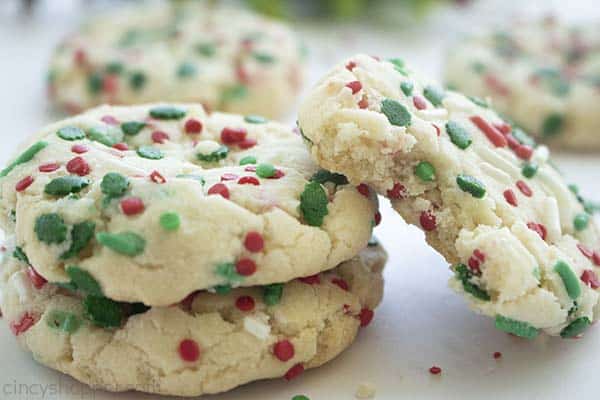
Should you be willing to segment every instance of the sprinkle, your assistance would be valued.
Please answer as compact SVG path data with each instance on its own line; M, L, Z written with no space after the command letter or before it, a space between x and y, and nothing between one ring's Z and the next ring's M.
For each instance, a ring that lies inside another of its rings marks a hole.
M60 129L56 132L57 136L64 140L71 141L80 140L86 137L85 133L81 128L71 126L67 126Z
M255 302L252 296L241 296L236 299L235 306L241 311L246 312L251 311L253 310L255 306Z
M66 240L67 228L62 217L55 213L51 213L47 214L43 214L36 219L34 230L39 240L49 245L54 244L60 244Z
M27 271L27 275L29 279L33 286L37 289L41 289L47 282L47 280L38 273L32 266L28 266Z
M480 116L473 116L469 118L486 136L495 147L506 147L508 143L504 135L500 131L490 124Z
M311 276L301 277L297 279L303 283L310 285L319 284L321 283L319 274L309 275Z
M231 173L226 173L222 174L220 179L222 182L225 181L234 181L238 179L239 177L238 175Z
M304 395L297 395L291 398L293 399L290 400L310 400L310 398Z
M113 145L112 148L113 148L120 151L128 151L129 149L129 145L128 147L127 143L121 142Z
M196 135L201 133L203 129L203 125L202 122L196 119L192 118L191 118L186 121L184 125L184 129L186 133L192 135Z
M263 163L256 166L256 173L259 177L264 178L269 178L273 177L276 173L276 168L271 164L265 163Z
M241 149L248 149L253 147L257 144L257 140L252 138L247 138L238 143L238 147Z
M287 381L290 381L296 378L301 375L304 371L304 366L301 364L296 364L288 370L284 376Z
M149 113L152 118L163 120L175 120L183 118L186 114L186 111L183 109L175 107L161 106L150 109Z
M135 71L133 72L132 72L129 78L129 84L131 88L135 91L139 91L140 90L146 85L147 79L146 75L143 72L139 71ZM157 118L159 117L154 117Z
M60 310L52 310L49 314L46 320L47 324L50 328L57 329L71 334L77 331L81 325L81 321L79 317L72 313Z
M493 353L493 358L497 360L501 358L502 358L502 353L497 351Z
M391 99L384 99L381 104L381 111L387 118L389 122L393 125L401 127L410 125L412 116L409 112L403 105L396 101Z
M229 150L227 146L220 145L216 150L215 150L208 154L206 154L198 153L196 156L199 161L210 162L218 162L218 161L226 158L229 152Z
M119 197L125 194L125 193L129 187L129 182L127 178L120 174L115 172L110 172L105 175L102 180L100 185L102 193L108 196L113 197Z
M440 367L436 366L432 366L431 368L430 366L429 372L433 375L440 375L442 373L442 369Z
M367 327L372 321L374 317L374 311L367 308L362 308L358 317L360 321L360 327Z
M149 176L151 181L158 184L162 184L166 183L166 180L158 171L154 170Z
M522 175L527 178L532 178L537 174L538 168L539 168L537 164L533 163L527 163L523 166L522 171Z
M378 210L374 215L374 225L377 226L381 223L381 221L382 217L380 212Z
M263 287L263 302L268 306L274 306L280 302L283 294L283 284L279 283L268 285Z
M366 109L369 107L369 103L367 98L364 94L363 96L359 102L358 103L359 108L362 109Z
M424 98L420 96L416 95L414 96L413 97L413 104L418 110L422 110L427 108L427 104Z
M487 292L471 282L471 278L473 277L473 272L478 272L476 271L471 272L464 264L459 264L454 267L456 278L462 282L464 291L470 294L476 298L483 301L489 301L490 297Z
M79 144L75 144L77 145L73 145L71 149L72 152L78 154L82 154L88 152L89 150L85 145Z
M511 189L506 189L503 194L506 201L511 205L515 207L519 206L518 205L518 201L516 196L513 190Z
M7 176L16 166L26 163L32 160L35 156L35 155L48 146L48 142L41 141L34 144L26 150L20 155L2 171L0 171L0 178Z
M415 173L422 181L426 182L430 182L434 180L436 171L434 166L430 163L426 161L421 161L415 168Z
M134 136L140 133L142 129L144 129L147 125L147 124L143 122L133 121L128 121L130 122L125 122L121 124L121 129L125 135L130 136Z
M251 252L256 253L262 251L264 247L264 241L263 237L260 233L255 231L251 231L246 234L244 241L244 245L247 250Z
M505 332L521 337L529 339L533 339L538 336L539 333L538 329L527 323L508 318L501 315L497 315L495 319L495 324L496 328Z
M280 361L285 362L289 361L294 357L295 351L293 344L288 340L282 340L275 343L273 347L273 353Z
M456 146L463 150L467 148L472 144L472 140L468 131L458 123L454 121L450 121L446 123L446 129L451 140Z
M68 175L62 177L56 178L52 180L45 186L44 191L47 194L57 196L65 196L72 193L77 193L79 192L90 184L90 180L76 176Z
M306 223L311 226L320 226L323 224L324 218L328 213L328 198L327 194L321 185L316 182L310 182L305 185L304 190L300 196L300 210Z
M411 96L413 91L414 87L413 83L409 81L403 81L400 85L400 87L405 96Z
M250 259L246 258L244 258L239 260L236 264L236 270L239 275L244 276L249 276L253 275L256 271L257 267L254 261Z
M539 234L541 238L545 241L546 239L547 234L547 230L544 225L533 222L529 222L528 224L527 222L527 227L532 230Z
M456 182L462 191L469 193L474 197L480 199L484 197L486 193L486 190L484 184L475 178L468 175L461 174L457 176Z
M357 65L354 61L350 61L346 64L345 68L350 71L352 71Z
M528 197L531 197L533 194L533 192L529 186L524 181L520 180L516 182L516 186L518 187L522 194Z
M394 200L395 199L402 199L406 193L406 189L403 185L399 183L395 183L392 189L388 190L387 193L387 197Z
M114 301L104 297L88 295L83 302L84 308L87 316L92 322L94 324L100 327L106 328L119 327L124 317L122 308L120 304Z
M564 123L564 119L562 115L557 113L554 113L547 116L543 121L541 130L543 136L547 137L554 136L560 133L563 127Z
M558 261L553 268L556 273L558 273L562 280L568 295L571 299L576 300L581 294L581 289L579 281L569 265L563 261Z
M237 183L241 185L248 184L257 186L260 185L260 181L256 178L251 176L244 176L239 179Z
M520 158L527 161L530 160L533 154L533 148L527 145L520 144L515 150L516 155Z
M340 278L333 278L331 281L331 282L339 287L343 290L345 291L349 291L349 286L347 282L344 279Z
M175 231L179 229L181 222L179 214L175 212L165 212L161 214L159 222L162 228L167 231Z
M252 156L245 156L239 161L239 165L241 166L251 164L256 164L257 162L257 161L256 157Z
M97 296L102 297L102 290L100 285L94 277L87 271L76 266L69 266L66 268L66 272L70 279L71 288L72 287L76 290L80 290L84 292L89 295Z
M598 277L594 271L590 269L586 270L584 270L580 278L582 282L583 282L588 286L593 289L596 289L600 287L600 281Z
M38 167L38 170L43 173L50 173L55 171L59 169L60 167L61 166L57 163L46 163L48 164L43 164Z
M88 131L88 136L90 140L95 141L104 145L110 147L122 141L123 137L121 130L111 126L101 126L92 127Z
M494 75L488 74L484 77L485 84L493 91L497 93L501 96L507 96L510 94L510 90L496 77Z
M87 176L90 172L90 167L88 163L83 158L78 156L72 159L66 164L66 168L69 173L75 174L79 176Z
M9 324L11 332L16 336L18 336L24 333L32 327L36 323L37 319L34 315L28 312L25 312L18 321L13 321Z
M353 95L357 93L362 89L362 85L360 81L353 81L346 84L345 87L351 89Z
M26 177L17 182L15 186L15 190L18 192L22 192L28 188L34 181L34 178L31 176L26 176Z
M127 197L129 198L122 199L120 203L121 209L125 215L131 216L132 215L136 215L141 213L144 211L145 207L144 203L141 198L137 197Z
M226 199L230 199L230 194L228 189L226 185L222 183L218 183L209 188L208 191L208 195L220 195Z
M102 245L109 248L117 253L132 257L136 256L143 253L145 249L146 243L145 239L135 233L131 232L112 233L106 232L100 232L96 234L96 240Z
M590 218L589 214L585 213L581 213L576 215L573 221L573 225L576 231L580 231L584 230L588 227Z
M562 338L571 338L576 337L580 335L591 325L591 320L587 317L580 317L574 321L566 327L559 333Z
M199 346L197 342L191 339L185 339L180 342L178 347L178 351L181 359L187 362L195 362L199 360L200 356L200 350Z
M150 146L142 146L137 149L137 153L140 157L153 160L156 160L164 158L164 155L160 149Z
M247 132L245 128L234 128L224 127L221 132L221 139L222 143L227 144L235 144L243 141L247 137Z
M445 96L445 92L440 88L435 86L428 86L424 88L423 95L436 107L438 107L442 105L442 101Z
M423 211L420 215L420 224L423 229L428 232L436 230L437 226L436 220L436 216L429 211Z
M244 121L248 123L255 124L263 124L268 122L269 121L265 118L261 116L257 115L248 115L244 117Z
M362 195L368 198L370 195L370 190L367 184L362 183L357 186L356 187L357 191Z
M151 138L154 143L160 144L164 144L166 140L167 141L171 139L170 138L168 134L162 131L155 131L151 133Z

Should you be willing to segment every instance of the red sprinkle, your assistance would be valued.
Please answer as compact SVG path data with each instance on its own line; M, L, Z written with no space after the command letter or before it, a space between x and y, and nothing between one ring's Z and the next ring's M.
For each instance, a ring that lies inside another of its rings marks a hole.
M358 103L359 108L362 109L367 109L369 105L369 103L367 97L363 95L363 96L359 102Z
M518 205L518 201L516 196L513 190L511 189L506 189L503 194L506 201L511 205L515 207L519 206Z
M511 134L508 134L504 137L506 137L509 147L513 150L515 150L521 145L519 141Z
M506 147L508 143L504 135L498 129L491 125L485 120L479 116L470 117L471 122L476 125L496 147Z
M12 321L10 324L10 330L16 337L25 332L35 324L36 319L33 315L28 312L26 312L19 321Z
M218 183L209 188L208 193L210 195L220 195L225 198L228 199L230 198L230 194L228 189L226 185L222 183Z
M347 282L344 279L340 278L333 278L331 282L339 287L344 290L347 291L349 290L349 286Z
M600 253L596 252L594 252L592 259L594 263L596 266L600 266Z
M245 167L244 171L249 172L256 172L256 166L252 165L248 165L250 166Z
M183 309L187 310L191 310L192 305L195 299L199 292L195 291L186 296L183 300L179 303Z
M350 71L351 71L358 65L353 61L351 61L346 64L346 69Z
M152 182L159 184L163 184L166 183L166 179L157 171L155 170L150 174L150 178Z
M317 274L313 275L304 277L298 278L298 280L306 284L312 285L315 284L319 284L321 283L319 274Z
M60 167L61 166L57 163L46 163L48 164L43 164L38 167L39 171L44 173L48 173L53 172L59 169Z
M596 289L600 287L600 281L598 277L594 271L587 269L589 270L584 270L580 278L584 283L593 289Z
M475 249L473 253L473 254L476 258L482 262L485 262L486 257L485 253L484 253L478 249Z
M362 85L360 81L353 81L346 84L346 87L350 88L352 92L352 94L356 94L358 92L362 89Z
M76 144L72 146L71 151L77 154L81 154L85 153L90 150L84 145L80 144Z
M510 125L505 122L500 122L502 123L495 123L493 124L495 128L505 135L507 135L512 132L512 129Z
M87 56L84 50L82 49L78 49L74 52L73 57L74 61L77 66L85 66L87 62Z
M546 239L547 234L547 230L544 225L533 222L529 222L528 224L527 222L527 227L532 230L539 234L541 238L545 241Z
M138 214L143 212L145 208L143 201L138 197L129 197L121 200L120 205L122 210L124 214L129 216Z
M406 189L403 185L399 183L395 183L392 189L388 190L387 192L387 196L391 199L400 199L404 198L405 193Z
M200 350L199 346L197 342L191 339L185 339L180 342L179 347L179 352L180 356L184 361L189 362L196 362L200 357Z
M487 86L495 92L502 96L506 96L509 95L510 91L507 87L494 76L489 74L485 76L485 82Z
M246 138L247 133L246 129L242 128L233 128L225 127L221 132L221 141L226 144L233 144L241 142Z
M422 228L426 231L434 231L437 227L437 225L436 216L429 211L423 211L420 216L420 223Z
M582 244L578 244L577 246L581 253L586 257L590 259L593 257L594 252L583 245Z
M359 316L360 324L361 327L366 327L372 322L374 315L374 311L367 308L363 308L360 312Z
M202 131L203 127L203 123L196 119L191 118L187 120L184 126L184 129L187 134L200 134Z
M288 361L294 357L295 351L293 344L288 340L281 340L274 344L273 349L273 353L280 361L284 362Z
M81 176L87 175L90 171L90 167L88 163L83 158L78 156L72 159L67 163L66 168L68 172Z
M441 134L441 131L439 127L435 124L433 124L431 125L435 128L438 138Z
M436 366L432 366L429 370L429 372L433 375L438 375L442 373L442 369L440 367Z
M239 176L235 174L229 173L225 173L220 177L221 181L234 181L239 178Z
M119 83L118 78L117 76L113 75L106 75L103 77L102 84L102 90L104 93L111 94L115 94L118 90Z
M108 115L106 115L102 117L101 120L102 121L110 125L118 125L119 123L119 122L115 117Z
M497 351L493 353L493 358L496 359L500 359L502 357L502 353Z
M253 275L256 271L257 267L255 262L253 260L246 258L242 259L240 259L236 264L236 269L237 273L243 276L248 276Z
M238 143L238 147L241 149L248 149L253 147L257 144L257 140L252 138L247 138Z
M264 240L261 234L255 231L252 231L247 233L244 241L244 245L247 250L251 252L256 253L262 251L264 247Z
M130 149L126 143L117 143L111 147L114 147L112 148L122 151L126 151Z
M533 148L530 146L521 144L514 150L517 156L520 158L524 160L528 160L532 158L533 152Z
M417 96L413 96L413 103L416 109L417 108L418 110L422 110L427 108L427 104L424 98L420 96L416 95Z
M170 139L169 135L166 133L162 131L154 131L151 135L152 140L154 143L163 144Z
M242 177L236 182L241 185L243 184L260 185L260 181L255 177L249 176L246 176Z
M370 193L370 189L369 188L366 184L362 183L356 187L356 188L359 193L366 197L369 197Z
M382 217L380 212L378 211L374 214L374 218L375 226L378 226L381 222Z
M284 376L287 381L290 381L295 378L301 375L304 371L304 366L301 364L296 364L296 365L289 369Z
M272 176L267 179L279 179L285 176L285 174L282 170L276 169L275 174Z
M34 182L34 178L31 176L27 176L16 183L15 188L16 192L22 192L26 189Z
M473 256L469 258L468 263L468 267L474 274L479 275L481 274L481 270L480 266L481 262L475 257Z
M530 197L533 195L533 191L531 189L524 181L520 180L518 181L517 181L516 185L522 193L524 195L528 197Z
M31 282L36 289L41 289L47 282L47 280L43 277L31 266L30 265L27 269L27 274Z
M241 296L236 299L236 303L235 304L237 308L241 311L246 312L253 310L255 306L255 302L252 296Z

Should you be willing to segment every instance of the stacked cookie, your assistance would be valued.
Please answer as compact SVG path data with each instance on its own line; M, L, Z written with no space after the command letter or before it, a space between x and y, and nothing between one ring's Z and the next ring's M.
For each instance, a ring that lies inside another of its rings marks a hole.
M0 174L1 225L7 234L1 271L2 311L14 335L40 362L90 385L116 391L131 390L189 396L223 391L253 380L283 376L290 379L333 358L352 342L360 326L367 326L382 295L382 269L387 255L377 243L369 242L378 213L376 196L348 184L346 177L321 170L313 163L300 137L290 129L261 117L206 113L200 105L158 104L132 107L101 107L49 126L33 138Z

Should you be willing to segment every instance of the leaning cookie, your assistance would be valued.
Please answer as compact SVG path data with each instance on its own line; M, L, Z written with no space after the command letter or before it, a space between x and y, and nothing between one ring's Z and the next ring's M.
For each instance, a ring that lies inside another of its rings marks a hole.
M448 84L467 94L493 99L494 106L522 127L553 147L587 151L600 150L600 116L597 111L597 105L600 98L600 30L597 25L581 26L566 26L552 20L546 20L535 24L523 24L461 41L460 45L450 51L446 65L446 79Z
M197 292L180 303L169 307L148 308L140 304L118 303L90 292L91 284L78 290L45 282L19 254L14 245L7 245L1 271L2 312L22 346L32 352L38 362L63 372L93 387L114 391L134 390L161 394L188 396L222 392L254 380L281 377L291 380L307 369L317 367L334 358L352 343L360 327L368 325L383 294L382 270L386 259L385 251L377 245L365 249L356 257L341 264L334 270L307 278L270 286L234 289L226 293Z
M304 58L302 46L287 26L244 10L220 6L208 5L204 2L162 2L158 4L123 8L95 18L67 38L56 50L49 68L48 84L51 100L57 107L73 114L100 104L134 104L159 101L189 101L202 103L209 109L247 114L254 113L272 117L282 116L292 107L303 80Z
M299 123L314 156L321 166L343 174L362 191L369 193L368 184L391 200L394 207L407 221L422 228L430 244L451 263L456 274L450 285L465 296L475 310L495 318L498 328L526 337L533 337L541 330L553 335L568 337L578 335L595 320L600 283L597 274L600 263L600 236L598 226L591 214L593 207L579 196L574 188L570 190L550 162L547 147L537 145L521 130L510 126L484 103L441 88L434 83L420 79L399 60L382 61L366 55L357 55L332 70L310 94L300 110Z
M0 175L0 225L10 233L15 232L18 250L28 257L41 276L52 282L67 282L84 272L99 282L103 294L115 300L144 303L151 306L164 306L178 302L194 291L218 287L254 286L287 281L327 270L356 255L368 243L377 214L377 198L362 195L341 176L319 171L299 137L292 129L256 116L242 116L218 113L207 115L201 106L180 104L125 107L101 107L76 117L51 125L35 136Z

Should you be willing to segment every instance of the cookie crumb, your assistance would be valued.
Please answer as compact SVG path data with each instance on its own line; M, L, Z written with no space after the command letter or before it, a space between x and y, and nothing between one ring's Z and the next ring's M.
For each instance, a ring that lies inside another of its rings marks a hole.
M376 393L376 389L372 384L368 383L360 383L356 391L355 397L358 399L372 399L375 397Z

